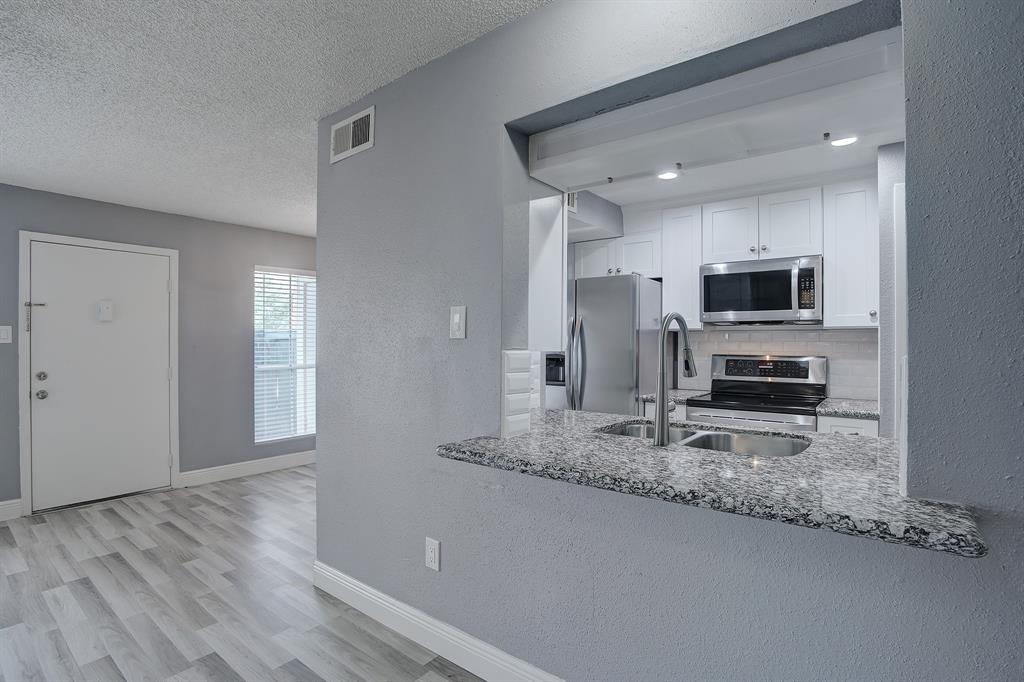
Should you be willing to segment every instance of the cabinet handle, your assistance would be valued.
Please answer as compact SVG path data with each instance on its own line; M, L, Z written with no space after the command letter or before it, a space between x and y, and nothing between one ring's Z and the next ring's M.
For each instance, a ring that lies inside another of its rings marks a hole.
M622 271L621 267L617 267L615 270L616 274L622 273L620 272Z
M760 248L761 248L761 251L767 252L768 248L767 245L763 244L762 244Z
M752 246L749 247L749 251L752 253L756 253L757 249L755 248L757 247L752 245Z
M607 274L611 275L613 273L613 269L608 267Z
M877 317L878 313L877 310L870 310L869 312L869 316L873 318L876 317Z

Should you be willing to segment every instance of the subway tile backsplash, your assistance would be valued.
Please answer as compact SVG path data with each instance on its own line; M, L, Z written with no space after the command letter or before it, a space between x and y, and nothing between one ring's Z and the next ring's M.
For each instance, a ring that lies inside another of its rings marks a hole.
M757 329L746 328L739 330L707 329L690 333L690 340L699 376L692 378L679 376L679 389L710 389L710 362L712 354L749 354L814 355L827 356L829 363L828 389L830 397L878 400L878 341L876 329L857 330Z

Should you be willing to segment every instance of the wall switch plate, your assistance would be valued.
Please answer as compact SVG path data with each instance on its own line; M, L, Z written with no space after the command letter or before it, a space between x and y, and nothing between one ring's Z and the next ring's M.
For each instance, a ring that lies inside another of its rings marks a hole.
M0 344L8 344L12 343L12 337L13 332L11 326L0 326Z
M450 309L450 339L466 339L466 306L452 306Z
M440 571L440 542L427 536L425 539L425 565L429 568L435 571Z
M97 305L97 319L101 322L111 322L114 318L114 301L107 299L99 301Z

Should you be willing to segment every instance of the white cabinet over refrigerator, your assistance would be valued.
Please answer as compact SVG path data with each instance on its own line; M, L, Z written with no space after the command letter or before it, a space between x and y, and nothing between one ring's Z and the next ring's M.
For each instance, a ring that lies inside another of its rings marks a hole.
M575 242L575 277L580 278L627 274L639 274L645 277L661 277L662 255L662 235L660 230L635 233L617 238L579 242Z

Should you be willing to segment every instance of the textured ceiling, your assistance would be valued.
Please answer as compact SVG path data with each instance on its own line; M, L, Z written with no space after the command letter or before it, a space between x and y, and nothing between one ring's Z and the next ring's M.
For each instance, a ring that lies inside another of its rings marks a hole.
M54 1L0 0L0 182L169 212L304 234L315 234L316 120L410 71L543 4L546 0L128 0Z

